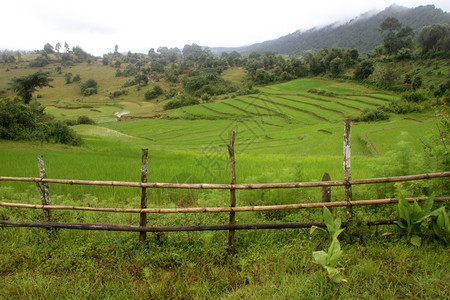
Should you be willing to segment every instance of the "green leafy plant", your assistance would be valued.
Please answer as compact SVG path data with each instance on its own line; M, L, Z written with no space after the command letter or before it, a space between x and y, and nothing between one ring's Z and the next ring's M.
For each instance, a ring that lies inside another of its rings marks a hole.
M343 268L337 267L338 261L341 256L342 256L343 252L341 249L340 243L337 238L345 230L341 228L341 220L338 216L335 220L327 207L323 207L323 219L326 226L327 230L314 226L312 227L310 232L311 234L317 229L327 232L330 239L331 243L329 247L328 252L322 251L314 251L312 254L314 263L321 265L327 272L329 277L334 283L348 282L340 273Z
M442 208L437 209L434 214L437 215L436 221L432 223L433 230L436 236L444 241L445 244L448 245L450 241L450 225L448 213L446 212L445 207L440 207Z
M407 201L403 194L399 199L398 206L399 220L395 223L406 232L407 238L410 243L416 246L421 246L422 239L419 235L422 231L426 230L432 225L435 233L438 237L443 238L447 243L450 231L450 227L447 214L444 206L431 212L434 202L434 195L430 195L421 207L416 200L411 204ZM435 222L433 222L433 217L435 217Z

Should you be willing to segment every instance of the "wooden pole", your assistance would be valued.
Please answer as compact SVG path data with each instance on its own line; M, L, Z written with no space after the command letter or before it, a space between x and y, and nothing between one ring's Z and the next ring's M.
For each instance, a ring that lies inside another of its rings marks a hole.
M331 187L329 186L323 186L322 189L322 201L323 203L332 201L331 200ZM322 178L322 181L331 181L331 179L330 175L326 172L325 172Z
M345 188L345 200L350 204L352 200L352 190L350 182L351 180L351 120L346 118L345 125L344 134L343 149L344 163L343 161L344 175L344 179L346 183ZM347 206L346 211L346 216L348 221L352 221L352 210L351 206Z
M143 147L142 152L141 174L141 182L143 183L147 183L148 177L148 149ZM141 190L141 209L146 209L147 207L147 194L146 187L142 187ZM147 215L145 212L141 212L143 213L140 213L140 226L142 227L146 227L147 225ZM141 231L139 236L139 240L141 241L145 241L146 239L146 233L145 231Z
M51 201L50 196L49 187L48 183L44 182L43 181L40 185L37 181L36 183L37 187L40 194L42 205L51 205ZM46 174L43 156L41 154L39 157L38 155L38 160L39 174L41 179L45 179L46 178ZM45 222L51 222L52 220L52 214L51 210L45 209L42 211L44 212L44 216ZM50 239L52 235L52 229L51 227L47 227L47 237Z
M230 163L230 184L232 185L236 184L235 161L234 145L235 143L235 133L233 130L231 133L230 146L229 144L228 148ZM235 253L235 229L230 229L229 232L229 238L228 245L230 249L233 254ZM233 208L236 206L236 192L234 188L230 188L230 207ZM235 212L231 210L229 218L229 222L230 226L235 225L236 223L235 216Z

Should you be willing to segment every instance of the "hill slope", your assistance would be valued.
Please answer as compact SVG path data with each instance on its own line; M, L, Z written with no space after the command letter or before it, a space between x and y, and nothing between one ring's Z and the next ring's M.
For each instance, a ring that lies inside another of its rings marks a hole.
M379 27L383 20L389 17L395 17L405 26L410 26L416 34L424 26L436 23L450 23L450 14L439 9L433 5L421 6L411 9L395 5L393 5L378 13L368 12L342 25L332 24L322 28L315 28L302 32L300 30L277 39L238 48L213 48L212 51L216 53L236 51L245 55L254 51L262 53L270 51L280 54L299 55L311 50L313 51L325 47L356 48L360 53L365 54L369 52L382 43L382 36L379 31Z

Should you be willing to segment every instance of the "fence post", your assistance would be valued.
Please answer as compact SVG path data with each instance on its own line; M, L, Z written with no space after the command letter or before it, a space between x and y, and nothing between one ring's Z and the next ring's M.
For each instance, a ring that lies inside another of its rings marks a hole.
M148 179L148 149L143 147L142 152L141 173L141 181L142 183L146 183ZM145 187L141 187L141 209L143 209L147 208L147 192ZM147 214L145 213L140 213L140 221L139 225L144 227L147 226ZM146 239L146 232L140 232L139 239L141 241L145 241Z
M230 162L230 184L236 184L235 161L234 145L235 141L235 133L233 130L231 133L230 145L228 145L228 149ZM228 245L232 253L235 253L235 230L231 229L229 232L229 238ZM230 207L236 207L236 198L235 189L230 189ZM232 225L236 224L235 216L235 212L231 210L229 220L229 224Z
M349 204L352 199L352 190L351 185L349 182L351 179L351 120L346 118L345 125L344 133L343 152L344 160L343 164L344 172L344 179L347 183L345 186L345 199ZM347 206L346 211L346 216L348 221L352 221L352 210L351 206Z
M331 200L331 187L329 186L323 186L322 189L322 202L330 202ZM322 178L322 181L330 181L331 179L330 175L326 172L325 172Z
M40 183L36 182L37 187L40 194L41 200L42 205L51 205L51 201L50 196L49 187L48 183L44 182ZM41 179L45 179L46 178L46 174L43 156L39 154L38 159L39 174ZM51 222L52 220L52 215L51 210L45 209L42 211L44 212L44 216L45 222ZM52 235L52 229L51 227L47 227L46 232L47 230L47 237L50 239Z

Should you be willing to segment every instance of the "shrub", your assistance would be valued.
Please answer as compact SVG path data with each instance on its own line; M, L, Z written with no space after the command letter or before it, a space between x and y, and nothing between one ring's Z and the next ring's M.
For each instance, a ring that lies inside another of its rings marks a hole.
M360 116L353 119L353 121L360 122L369 122L376 121L387 120L391 117L388 113L383 110L379 108L374 109L370 109L366 108L367 109L364 109Z
M128 91L126 90L118 90L120 91L115 91L110 95L115 98L116 98L122 95L127 95L128 93Z
M409 92L404 92L401 97L404 100L410 102L416 102L414 103L422 102L426 100L427 100L427 96L424 91L413 91Z
M162 88L158 85L157 85L155 86L154 86L153 90L148 90L145 94L145 98L146 100L150 100L154 99L163 94L163 92Z
M188 95L181 95L181 96L174 98L168 102L163 106L164 110L174 109L177 108L185 106L195 105L200 103L200 101L196 98L192 96Z
M53 121L52 118L44 113L42 108L25 105L17 101L7 99L0 101L0 139L13 140L34 140L68 144L77 146L82 144L84 140L65 124L59 121Z
M407 101L403 99L401 100L395 101L388 104L384 106L383 107L382 109L387 112L395 113L400 114L404 114L416 112L421 112L423 109L423 107L417 103Z
M34 59L29 63L30 67L43 67L49 64L49 63L48 59L44 56L39 56Z
M92 119L87 116L83 115L77 118L77 124L84 124L93 125L97 123Z
M81 80L81 78L79 74L77 74L73 77L72 81L75 82L77 82Z
M89 96L95 94L97 94L97 83L94 79L90 79L80 85L81 90L81 94L84 96Z

